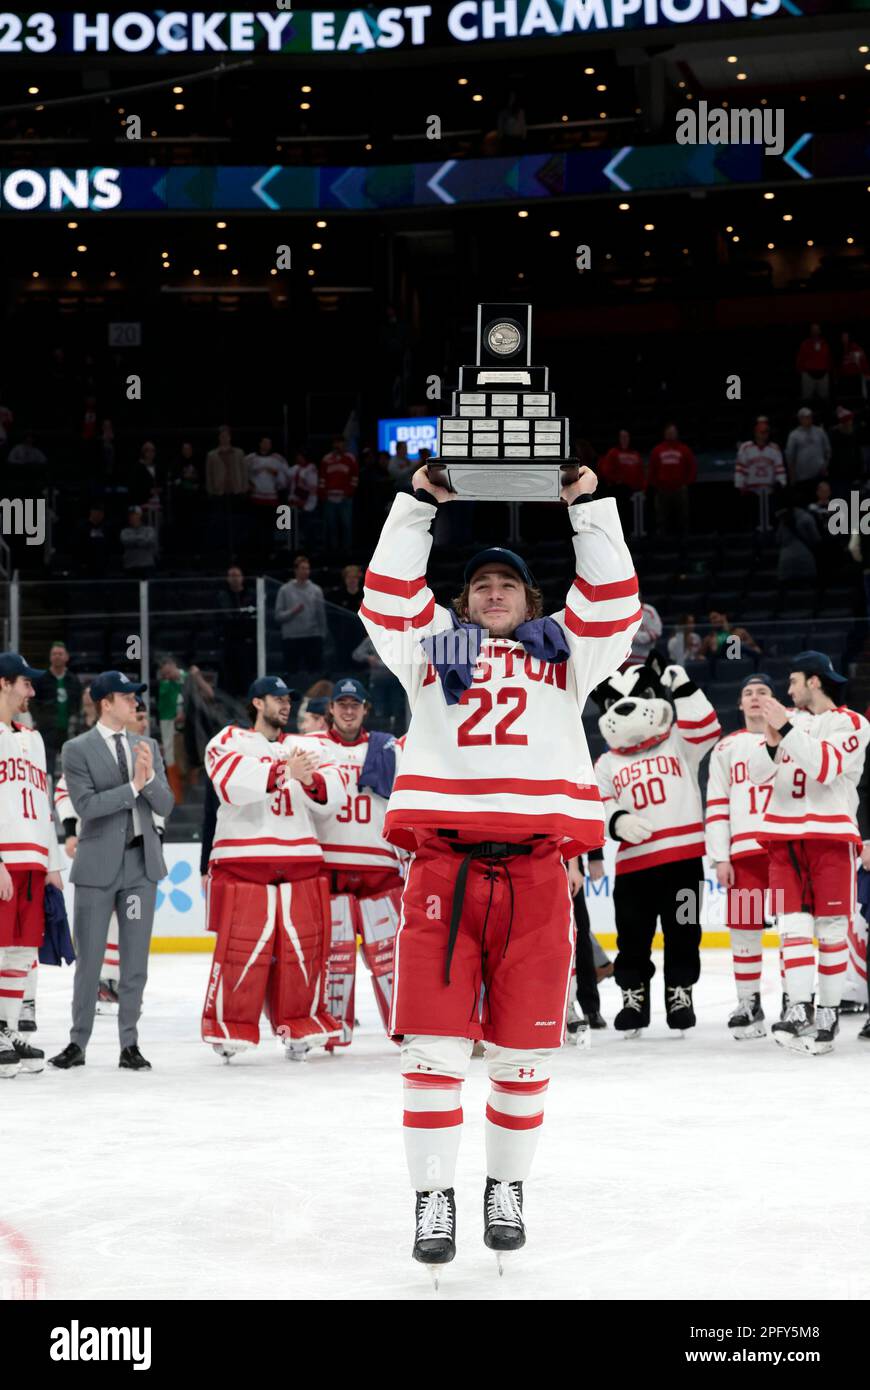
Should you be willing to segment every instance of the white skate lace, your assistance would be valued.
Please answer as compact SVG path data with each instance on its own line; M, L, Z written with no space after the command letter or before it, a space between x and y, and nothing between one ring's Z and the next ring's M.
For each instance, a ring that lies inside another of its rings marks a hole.
M759 1005L755 995L752 995L739 1001L736 1007L729 1016L729 1021L733 1021L741 1018L752 1019Z
M668 1013L680 1008L691 1008L691 997L686 989L682 987L674 987L669 990L670 998L668 1004Z
M440 1191L433 1191L425 1195L425 1201L418 1220L418 1238L427 1238L439 1236L453 1236L453 1216L450 1204L445 1194Z
M11 1046L29 1046L21 1034L7 1027L5 1027L0 1030L0 1039L6 1039Z
M642 1013L643 1005L643 998L644 992L642 988L629 988L623 990L623 999L624 1007L636 1010Z
M490 1190L487 1200L487 1219L490 1224L502 1224L521 1228L523 1223L518 1193L513 1184L505 1181L495 1183Z
M835 1008L831 1006L820 1006L816 1012L816 1024L817 1030L822 1031L822 1030L833 1031L837 1021L837 1012Z
M784 1021L790 1023L806 1024L808 1021L807 1007L805 1003L795 1003L790 1005Z

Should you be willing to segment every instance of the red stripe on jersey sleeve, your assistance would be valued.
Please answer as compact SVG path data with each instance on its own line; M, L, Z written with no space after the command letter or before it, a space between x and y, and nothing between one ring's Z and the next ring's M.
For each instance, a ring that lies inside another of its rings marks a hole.
M633 575L624 580L596 585L591 584L579 574L574 580L574 585L588 601L597 602L608 601L618 598L636 595L638 591L638 583L637 576Z
M369 568L366 573L365 580L365 587L377 591L405 598L412 598L426 586L425 576L410 580L403 580L380 574Z
M383 614L372 609L364 602L360 608L360 615L368 618L377 625L392 630L403 631L413 628L423 627L431 621L434 613L435 602L434 595L424 608L415 616Z
M566 608L564 614L564 624L574 635L592 638L605 638L625 630L643 616L640 607L627 617L610 621L591 621L582 619L570 608Z
M232 761L221 781L217 789L219 793L225 801L229 802L230 798L227 789L227 783L230 777L238 765L241 761L241 754L232 755Z
M705 717L699 720L687 720L680 717L676 720L678 728L695 729L699 729L704 728L712 723L718 724L718 718L715 712L711 710Z

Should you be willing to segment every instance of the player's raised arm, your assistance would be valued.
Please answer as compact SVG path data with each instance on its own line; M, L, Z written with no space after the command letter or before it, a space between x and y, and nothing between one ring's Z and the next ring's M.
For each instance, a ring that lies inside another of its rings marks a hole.
M711 751L722 732L718 717L709 699L700 688L696 686L682 666L674 664L667 666L661 677L662 685L669 689L674 700L676 716L675 725L682 742L687 760L697 769L706 754Z
M781 729L782 747L791 759L813 779L824 785L834 782L838 777L852 773L856 780L860 775L870 734L870 725L864 717L852 711L843 711L844 729L825 735L824 739L813 738L801 728L787 724Z
M431 527L439 500L446 500L450 494L421 477L425 470L419 470L414 479L416 490L414 497L400 492L395 498L365 576L364 596L359 615L382 660L401 682L412 700L425 669L419 642L424 636L450 627L450 615L437 605L426 580L426 569L432 545ZM425 492L430 500L421 500Z
M620 667L630 653L632 639L642 620L634 563L623 536L615 499L607 498L581 502L581 498L593 491L597 481L591 469L581 469L578 481L562 492L569 505L569 514L575 534L576 577L567 598L566 607L554 616L564 631L577 669L579 686L589 691Z

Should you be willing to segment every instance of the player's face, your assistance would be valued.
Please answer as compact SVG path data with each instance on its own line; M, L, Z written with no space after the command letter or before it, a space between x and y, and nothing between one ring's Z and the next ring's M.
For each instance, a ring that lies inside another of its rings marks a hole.
M27 712L30 700L34 695L34 688L30 679L19 675L8 689L11 699L13 713L22 713Z
M790 674L788 693L794 708L803 709L809 707L813 695L804 672L796 672Z
M754 683L744 690L741 695L740 708L743 714L750 718L760 716L763 699L773 696L773 692L766 684Z
M470 583L468 598L468 621L481 625L493 636L510 636L529 616L525 587L519 576L508 567L495 565L483 567L474 574Z
M136 711L135 708L128 722L127 727L129 732L147 736L148 730L148 716L147 711Z
M354 738L361 730L366 711L366 705L360 701L347 697L332 701L330 706L333 721L340 734L349 738Z
M297 725L299 734L311 734L320 732L324 732L328 730L328 722L325 716L320 714L310 712L306 710L298 716Z
M291 705L290 697L284 696L268 695L264 697L262 715L263 721L275 728L284 729L288 723Z

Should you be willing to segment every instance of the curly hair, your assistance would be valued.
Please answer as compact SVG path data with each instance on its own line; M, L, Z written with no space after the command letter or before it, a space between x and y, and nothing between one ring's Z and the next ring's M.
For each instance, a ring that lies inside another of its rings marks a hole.
M527 605L531 611L531 618L536 619L542 617L544 611L542 590L524 584ZM460 594L452 600L451 606L461 621L468 621L468 603L470 588L470 584L466 583Z

